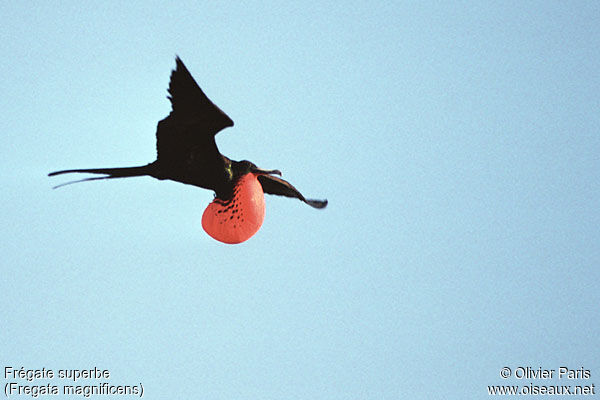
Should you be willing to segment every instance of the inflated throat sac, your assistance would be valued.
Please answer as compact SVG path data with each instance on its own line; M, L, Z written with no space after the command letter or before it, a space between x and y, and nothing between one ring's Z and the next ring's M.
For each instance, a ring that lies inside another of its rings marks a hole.
M260 228L263 222L265 215L265 203L263 190L261 185L254 174L250 173L244 176L239 180L234 189L234 196L232 200L228 202L216 199L208 205L203 214L202 219L202 225L204 230L213 238L224 243L233 244L244 242L254 235Z

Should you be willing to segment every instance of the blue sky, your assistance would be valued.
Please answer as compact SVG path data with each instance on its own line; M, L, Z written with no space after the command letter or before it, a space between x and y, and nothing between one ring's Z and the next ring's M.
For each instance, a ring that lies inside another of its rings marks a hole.
M109 368L111 384L143 384L147 399L373 399L488 398L486 385L600 384L599 332L600 194L600 8L596 2L354 2L310 4L299 2L106 2L101 4L68 2L4 2L0 7L3 131L2 259L0 341L3 366L60 369ZM165 92L177 53L205 91L237 124L216 136L221 152L234 159L250 159L262 168L276 168L308 197L329 199L327 210L315 210L298 201L269 196L264 226L252 239L236 247L215 242L201 229L201 216L213 193L195 187L143 178L84 183L51 190L65 179L45 176L56 169L141 165L155 160L155 124L171 111ZM592 378L573 381L500 379L504 366L555 369L565 366L590 370Z

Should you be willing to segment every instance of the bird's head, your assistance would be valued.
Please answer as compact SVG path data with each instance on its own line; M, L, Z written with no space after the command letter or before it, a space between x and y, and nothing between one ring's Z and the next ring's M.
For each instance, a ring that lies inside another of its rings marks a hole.
M256 175L270 175L275 174L281 176L281 172L278 170L268 170L262 169L258 167L253 163L246 160L240 161L232 161L232 166L231 164L234 179L237 179L249 173Z

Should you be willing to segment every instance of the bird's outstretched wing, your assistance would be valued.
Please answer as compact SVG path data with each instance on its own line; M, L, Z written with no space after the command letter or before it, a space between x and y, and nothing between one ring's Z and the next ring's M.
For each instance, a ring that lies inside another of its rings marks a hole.
M284 196L293 198L297 198L309 205L315 208L325 208L328 204L327 200L321 200L307 199L292 185L288 182L280 178L275 177L271 175L259 175L258 179L265 193Z
M180 58L176 56L176 69L172 71L168 91L170 95L168 97L172 104L172 111L171 116L177 119L197 124L202 133L214 135L224 128L234 126L233 121L218 107L208 98L198 85Z
M193 150L197 156L202 156L202 153L215 157L219 154L213 136L223 129L234 125L233 121L205 95L179 57L176 57L176 69L172 71L168 91L170 95L169 98L172 104L172 110L168 117L160 121L157 128L157 146L158 158L171 160L178 159L183 160L188 158L188 152Z

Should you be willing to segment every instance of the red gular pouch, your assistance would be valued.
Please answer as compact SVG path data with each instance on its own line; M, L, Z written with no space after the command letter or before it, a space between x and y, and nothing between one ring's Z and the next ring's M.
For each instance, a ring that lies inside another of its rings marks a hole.
M226 202L216 198L208 205L203 214L202 219L202 225L207 234L218 241L229 244L236 244L244 242L253 236L260 228L264 220L265 214L265 206L264 193L262 187L255 174L248 173L239 179L234 188L234 195L232 199Z

